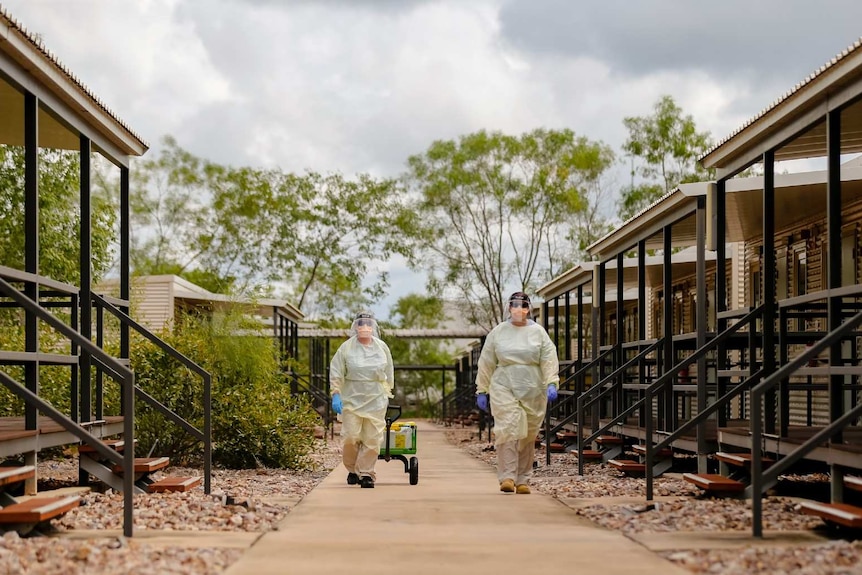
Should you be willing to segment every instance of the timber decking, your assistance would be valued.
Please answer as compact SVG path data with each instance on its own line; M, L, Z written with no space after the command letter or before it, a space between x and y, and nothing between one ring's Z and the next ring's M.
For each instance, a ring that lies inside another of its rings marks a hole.
M836 464L853 469L862 469L862 427L858 426L845 428L842 432L843 443L823 443L808 453L805 458L809 460L823 462L829 464ZM819 426L790 426L787 435L782 437L774 434L763 434L763 448L765 452L785 456L794 450L806 440L823 428ZM748 427L729 427L719 429L719 441L724 445L751 450L750 432Z
M79 443L80 439L47 416L39 416L37 421L39 430L25 430L25 417L0 417L0 457L8 457L52 447ZM106 437L123 432L123 416L106 416L102 423L91 425L82 424L90 433L99 437Z

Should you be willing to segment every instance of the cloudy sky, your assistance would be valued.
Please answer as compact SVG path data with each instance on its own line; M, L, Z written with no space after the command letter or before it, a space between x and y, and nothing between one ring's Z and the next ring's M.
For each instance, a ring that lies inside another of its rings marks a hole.
M223 164L279 167L284 170L398 175L409 155L422 152L434 139L449 139L482 129L518 134L538 127L567 128L618 149L625 137L622 118L649 114L660 95L667 94L719 141L862 35L862 3L858 0L725 0L718 2L673 0L281 0L0 0L1 4L28 29L41 35L47 47L156 151L163 136L171 135L191 153Z

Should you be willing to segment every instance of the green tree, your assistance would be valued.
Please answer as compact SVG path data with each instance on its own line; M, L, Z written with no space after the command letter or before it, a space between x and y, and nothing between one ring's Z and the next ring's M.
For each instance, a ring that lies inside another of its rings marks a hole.
M42 149L39 155L39 194L40 274L77 286L80 280L80 161L78 152ZM20 147L0 145L0 264L17 269L24 269L24 149ZM94 281L98 280L110 266L112 261L111 245L113 240L116 209L109 196L95 190L92 199L91 230L91 258Z
M683 114L682 110L669 95L663 95L655 105L651 115L639 117L626 117L623 122L630 134L622 148L632 159L632 184L622 192L619 208L621 217L624 221L649 205L663 195L672 191L681 183L706 180L712 176L695 162L712 146L709 132L698 132L692 116ZM635 176L643 178L645 182L635 183Z
M441 396L441 373L436 371L417 370L396 372L395 403L410 408L404 412L406 416L431 417ZM448 320L445 313L443 301L436 296L420 294L409 294L400 298L390 312L394 327L401 329L430 329L441 328ZM452 363L451 341L435 339L396 339L388 342L395 365L448 365Z
M175 274L218 293L225 293L233 287L230 277L221 275L218 270L208 269L201 263L206 244L203 238L213 234L210 228L213 216L207 175L213 170L207 162L180 148L174 139L168 136L163 139L162 148L157 156L137 161L132 164L130 205L132 226L131 265L133 273L139 275Z
M270 280L286 283L292 301L312 317L332 317L347 309L356 309L380 300L384 296L389 284L387 271L374 269L375 262L384 261L394 254L409 255L409 245L401 236L399 227L394 222L401 207L400 192L395 181L384 179L380 180L361 174L351 180L339 174L325 175L310 173L303 176L284 175L277 190L273 209L277 211L273 224L270 252Z
M373 270L374 261L385 261L392 253L405 253L407 249L392 226L393 214L398 214L400 198L395 181L362 175L350 179L338 174L292 174L274 170L224 166L195 157L167 137L159 157L135 164L132 208L136 234L132 260L135 274L174 273L218 293L255 293L285 296L312 317L326 317L380 300L388 286L387 273Z
M539 129L517 137L482 131L451 141L435 141L424 154L409 157L407 178L416 199L398 224L412 232L411 237L416 243L418 257L413 263L431 271L431 288L438 289L445 284L450 295L463 302L465 315L471 322L489 327L504 319L505 291L514 289L535 290L538 284L559 274L570 262L576 235L574 218L586 210L585 188L597 185L614 160L614 153L603 144L577 136L570 130L549 130Z

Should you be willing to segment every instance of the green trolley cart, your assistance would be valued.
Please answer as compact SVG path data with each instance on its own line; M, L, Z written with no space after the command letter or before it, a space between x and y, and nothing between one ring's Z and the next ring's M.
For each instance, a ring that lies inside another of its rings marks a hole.
M385 439L377 459L388 461L395 458L404 464L404 471L409 474L409 485L418 485L419 475L419 466L418 459L415 455L417 448L417 426L414 422L396 423L401 414L401 406L391 405L387 407Z

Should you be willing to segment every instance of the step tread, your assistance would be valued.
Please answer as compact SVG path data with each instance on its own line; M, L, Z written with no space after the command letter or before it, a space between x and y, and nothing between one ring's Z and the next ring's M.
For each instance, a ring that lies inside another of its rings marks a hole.
M718 474L707 474L683 473L683 479L707 491L724 492L743 492L746 484Z
M862 508L848 504L838 503L823 503L812 501L806 501L799 504L803 513L820 517L824 519L847 527L856 528L862 527Z
M862 491L862 477L850 475L844 476L844 485L849 489L856 491Z
M168 477L150 484L147 488L149 492L184 492L192 489L202 483L202 477L185 476L183 477Z
M617 436L609 435L603 435L595 439L596 443L603 445L622 445L624 442L622 438Z
M81 498L77 496L63 496L61 497L35 497L0 509L0 523L38 523L59 516L80 505Z
M673 453L672 449L668 448L664 448L653 454L657 457L672 457ZM646 453L646 445L633 445L632 450L636 453L643 455L647 454Z
M35 466L17 466L15 467L4 467L0 468L0 486L4 486L16 483L35 477L36 471Z
M125 442L123 439L109 439L103 441L107 446L119 452L124 452ZM98 453L95 448L85 443L81 443L78 448L79 453ZM134 442L137 443L137 438Z
M714 454L714 458L720 461L740 467L751 468L752 453L740 453L718 452ZM771 465L775 462L773 459L766 457L761 458L763 469Z
M646 468L645 464L633 460L621 459L611 459L606 463L622 472L644 472Z
M602 452L596 450L588 449L584 449L582 453L584 460L602 460L603 456ZM576 456L578 455L578 451L572 451Z
M169 457L156 457L154 458L134 458L134 469L135 473L146 473L155 471L167 467L170 463ZM123 466L119 464L115 464L112 468L112 472L119 474L123 473Z

